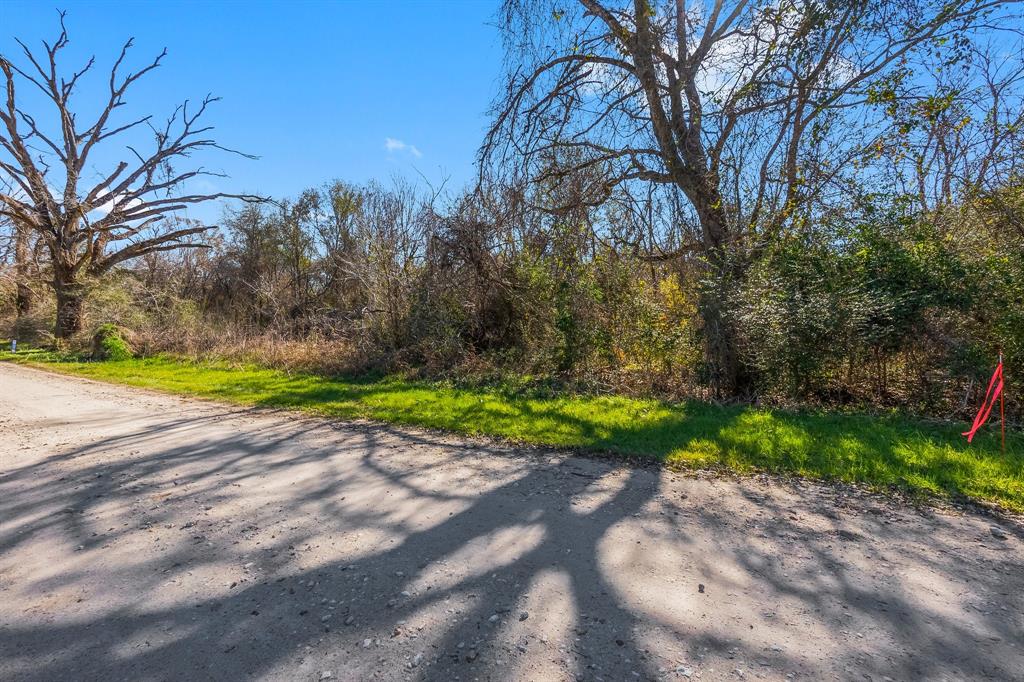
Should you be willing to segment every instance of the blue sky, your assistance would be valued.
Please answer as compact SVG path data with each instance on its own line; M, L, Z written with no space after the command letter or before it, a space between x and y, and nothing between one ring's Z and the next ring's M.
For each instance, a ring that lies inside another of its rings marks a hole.
M211 182L218 190L287 196L334 178L358 182L400 174L416 180L420 172L435 184L448 177L452 188L472 180L474 157L488 120L486 110L497 89L502 57L500 36L494 25L496 1L423 0L416 2L63 2L71 43L63 54L67 68L79 67L94 53L97 58L96 74L78 91L79 104L85 112L103 96L103 73L115 59L123 41L134 35L136 44L127 61L139 68L167 46L168 54L161 67L139 83L123 115L156 113L164 118L178 102L212 93L223 98L208 114L218 142L262 157L257 162L214 152L201 158L203 164L231 175ZM0 0L0 51L24 64L15 36L34 47L57 35L58 25L54 2ZM126 152L119 146L96 162L101 166ZM217 217L221 209L213 207L193 213L203 218Z

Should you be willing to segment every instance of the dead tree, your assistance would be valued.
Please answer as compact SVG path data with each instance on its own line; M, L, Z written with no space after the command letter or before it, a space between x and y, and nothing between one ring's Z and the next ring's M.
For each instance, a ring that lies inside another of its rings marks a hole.
M953 50L979 24L999 24L1002 0L826 0L818 3L793 0L664 0L505 0L503 14L508 60L507 90L495 109L495 120L480 153L489 167L544 183L596 165L607 175L605 190L649 182L677 191L688 207L689 243L676 243L676 254L691 254L706 268L708 284L700 305L711 386L723 397L744 393L744 367L738 352L739 331L727 315L731 293L760 248L780 232L810 219L813 208L863 156L884 123L870 108L872 93L904 75L918 49ZM557 149L571 150L580 160L570 166L546 163Z
M208 137L212 127L199 121L216 98L207 95L197 106L186 102L176 108L164 123L156 126L152 115L116 122L128 91L141 78L159 67L167 49L138 71L124 73L124 62L134 41L128 39L110 70L106 100L96 120L80 126L71 103L77 84L95 65L94 57L80 70L61 76L58 57L69 41L62 13L60 34L52 45L44 41L42 54L37 55L19 40L27 63L21 67L5 55L0 55L0 71L4 78L4 98L0 106L0 172L8 177L15 191L0 194L0 211L21 228L36 233L48 252L57 307L55 337L65 340L80 330L88 282L102 276L116 266L146 253L204 246L203 236L211 227L175 219L176 212L191 205L223 198L260 201L261 197L224 193L190 193L184 188L188 180L203 176L224 176L200 167L178 170L174 164L210 148L238 154ZM95 150L127 132L144 126L150 129L155 147L146 153L126 145L124 154L128 159L88 180L83 174ZM29 112L19 95L16 84L36 88L42 93L51 112ZM56 113L60 131L49 130L41 123L46 115Z
M32 310L33 304L33 293L28 281L30 276L30 231L16 223L8 216L0 212L0 232L4 245L0 255L0 263L5 263L9 259L13 259L13 273L15 288L15 306L16 314L19 319ZM11 193L10 181L0 174L0 193Z
M29 259L29 230L15 223L13 226L14 238L15 273L16 283L16 311L19 319L30 312L33 306L33 299L32 290L28 280L30 276Z

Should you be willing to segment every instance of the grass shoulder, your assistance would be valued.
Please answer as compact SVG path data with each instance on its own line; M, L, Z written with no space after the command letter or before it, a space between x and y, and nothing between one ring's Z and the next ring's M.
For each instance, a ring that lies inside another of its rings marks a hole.
M720 406L696 402L668 403L655 400L607 396L539 395L496 387L463 387L391 377L339 378L293 373L251 365L161 357L84 363L73 356L37 351L0 354L1 359L110 382L250 406L290 409L341 419L360 418L505 439L515 442L609 453L690 468L724 467L741 473L763 471L860 484L879 489L898 488L910 494L993 503L1013 512L1024 512L1024 434L1008 433L1006 453L1001 452L997 429L989 429L968 446L956 425L929 423L896 415L876 416L822 412L796 412L740 406Z

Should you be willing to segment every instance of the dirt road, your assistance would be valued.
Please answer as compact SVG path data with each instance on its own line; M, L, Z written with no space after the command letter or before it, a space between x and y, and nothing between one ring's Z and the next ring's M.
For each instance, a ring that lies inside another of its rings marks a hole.
M0 363L0 680L409 679L451 680L822 679L1024 679L1024 544L1019 526L976 514L928 513L823 486L754 479L739 481L699 479L668 472L373 425L322 422L281 413L269 414L109 386Z

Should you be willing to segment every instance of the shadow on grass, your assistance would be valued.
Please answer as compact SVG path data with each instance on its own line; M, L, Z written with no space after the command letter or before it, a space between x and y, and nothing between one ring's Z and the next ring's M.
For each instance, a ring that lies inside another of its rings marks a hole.
M390 379L335 379L257 368L153 358L122 363L47 364L72 373L157 389L264 407L299 410L343 419L364 418L468 434L492 436L530 444L575 448L663 462L693 468L721 466L740 471L765 471L864 484L879 488L896 487L913 494L946 496L994 502L1016 512L1024 511L1024 434L1008 433L1006 453L1000 451L997 433L989 430L969 446L952 425L927 424L898 417L774 411L735 406L717 406L699 403L669 404L656 401L609 397L526 397L505 392L454 388Z
M519 399L461 390L408 385L397 382L316 386L279 385L257 403L262 406L307 409L342 418L359 416L450 431L501 437L534 444L572 447L693 467L721 466L740 471L766 471L901 489L912 493L994 501L1016 511L1024 511L1024 437L1011 433L1006 453L1000 451L996 434L986 434L969 447L953 426L915 424L897 417L874 418L861 415L808 414L695 404L671 405L617 398Z

